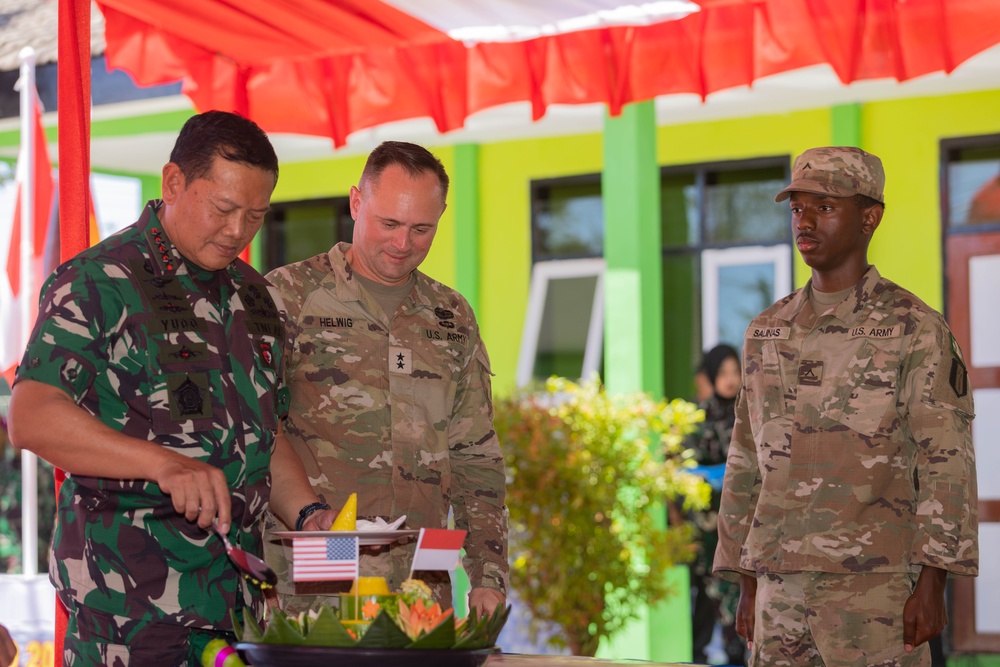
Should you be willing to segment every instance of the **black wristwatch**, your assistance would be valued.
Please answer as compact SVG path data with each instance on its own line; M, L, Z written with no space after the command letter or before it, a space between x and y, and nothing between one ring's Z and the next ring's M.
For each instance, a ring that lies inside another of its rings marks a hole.
M304 523L308 517L317 511L331 509L328 504L321 502L315 502L304 506L300 511L295 526L295 531L302 531Z

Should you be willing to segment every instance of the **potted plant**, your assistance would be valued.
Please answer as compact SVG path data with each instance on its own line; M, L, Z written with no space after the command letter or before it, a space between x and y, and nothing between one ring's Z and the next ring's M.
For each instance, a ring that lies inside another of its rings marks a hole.
M704 416L694 404L680 400L656 400L646 394L609 395L596 379L580 383L554 377L542 385L521 390L495 403L495 426L505 453L508 474L507 501L510 511L511 586L531 613L533 633L547 622L561 631L547 641L579 655L594 655L602 638L610 637L637 616L641 608L682 592L670 590L665 574L670 567L693 559L692 529L688 523L665 526L666 502L678 503L686 509L705 507L710 493L708 485L689 472L681 441Z

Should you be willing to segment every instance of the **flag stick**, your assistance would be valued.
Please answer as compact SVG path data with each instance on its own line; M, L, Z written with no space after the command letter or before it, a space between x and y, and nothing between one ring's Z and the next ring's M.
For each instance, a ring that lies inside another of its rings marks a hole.
M45 138L35 136L35 69L36 53L31 47L24 47L19 54L21 60L19 81L22 153L24 167L20 206L21 220L14 222L21 224L20 273L22 341L28 341L33 325L31 318L33 295L33 251L35 204L35 142ZM24 575L33 576L37 574L37 457L29 450L21 450L22 492L21 496L22 526L21 535L22 557L22 571Z
M417 544L414 552L414 556L411 560L411 565L408 577L408 579L412 579L414 571L414 565L416 558L416 556L419 551L420 545L423 539L424 533L425 528L420 528Z

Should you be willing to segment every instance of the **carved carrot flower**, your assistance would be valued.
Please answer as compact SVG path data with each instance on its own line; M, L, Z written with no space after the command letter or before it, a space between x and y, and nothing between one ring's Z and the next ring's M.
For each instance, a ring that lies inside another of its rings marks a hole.
M399 615L397 621L400 627L411 639L416 640L422 635L434 629L442 622L451 618L453 609L442 611L439 604L435 603L428 608L422 599L418 600L409 606L402 600L398 600L399 608Z
M375 618L380 610L380 604L373 599L369 598L362 606L361 610L363 619L367 620L371 620Z

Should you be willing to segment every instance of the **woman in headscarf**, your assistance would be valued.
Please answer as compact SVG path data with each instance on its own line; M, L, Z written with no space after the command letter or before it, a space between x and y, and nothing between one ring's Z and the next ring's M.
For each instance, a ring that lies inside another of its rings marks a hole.
M708 380L712 389L712 394L699 405L705 411L705 418L696 432L689 436L685 446L694 451L694 458L699 467L694 471L703 475L713 488L710 509L693 514L693 521L701 536L698 557L691 567L693 648L694 662L707 662L706 649L711 641L716 623L721 626L723 647L730 665L745 665L745 645L735 630L735 612L739 597L739 586L714 577L711 573L717 539L717 519L723 473L735 420L735 404L741 381L739 353L732 347L721 343L706 353L698 369Z

